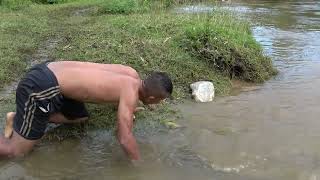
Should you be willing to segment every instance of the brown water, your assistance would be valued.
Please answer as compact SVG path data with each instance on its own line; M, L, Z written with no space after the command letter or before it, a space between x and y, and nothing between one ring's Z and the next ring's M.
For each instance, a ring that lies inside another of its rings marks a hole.
M231 172L253 178L291 180L309 179L313 180L320 179L320 117L320 94L318 89L320 85L320 1L249 1L252 3L241 2L235 3L225 9L233 10L254 23L253 32L255 37L263 46L266 53L272 57L280 72L278 76L265 84L260 86L244 88L245 92L230 97L218 98L212 103L202 104L196 104L191 102L181 105L180 108L185 116L181 123L187 127L184 132L194 152L206 158L212 165L213 169L227 173Z
M0 179L62 179L66 180L85 179L122 179L126 180L145 179L170 179L251 180L315 180L320 179L320 122L318 118L320 101L320 94L317 90L320 86L320 1L256 1L224 3L231 10L251 20L254 24L253 30L255 38L263 45L265 52L271 56L280 71L279 75L265 84L253 87L244 88L242 92L229 97L217 98L211 103L200 104L192 102L187 102L178 106L184 117L178 122L186 128L167 132L139 133L138 140L144 161L140 166L134 167L127 160L111 133L104 131L94 131L84 138L65 140L61 142L44 143L37 147L30 155L23 159L11 161L0 161ZM1 109L1 116L6 111Z

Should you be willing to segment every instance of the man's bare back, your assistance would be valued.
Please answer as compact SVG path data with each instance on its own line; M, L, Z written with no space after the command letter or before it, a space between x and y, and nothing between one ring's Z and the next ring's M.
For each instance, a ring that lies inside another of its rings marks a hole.
M61 62L53 62L48 65L48 68L52 70L56 76L57 79L60 86L60 89L63 95L80 101L89 102L101 103L106 102L119 102L120 93L127 93L125 91L135 91L137 100L138 100L138 90L141 80L138 74L135 70L130 67L121 65L111 64L101 64L85 62L69 61L65 61Z

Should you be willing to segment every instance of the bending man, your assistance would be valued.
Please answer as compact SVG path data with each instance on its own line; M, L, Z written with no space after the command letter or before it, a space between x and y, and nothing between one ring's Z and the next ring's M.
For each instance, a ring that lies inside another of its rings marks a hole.
M173 87L170 79L165 73L159 72L155 72L142 81L138 74L133 68L123 65L90 63L86 62L68 61L61 61L59 62L43 63L35 66L29 70L25 77L20 81L16 91L16 112L11 112L7 114L7 122L5 130L5 137L0 137L0 156L12 157L21 156L31 151L33 147L41 138L44 134L48 122L61 123L72 123L84 121L88 119L88 113L85 108L84 102L101 103L110 102L114 102L118 103L117 121L117 137L121 145L130 158L134 160L139 160L140 156L137 144L132 132L134 112L139 100L146 104L153 104L158 103L171 95Z

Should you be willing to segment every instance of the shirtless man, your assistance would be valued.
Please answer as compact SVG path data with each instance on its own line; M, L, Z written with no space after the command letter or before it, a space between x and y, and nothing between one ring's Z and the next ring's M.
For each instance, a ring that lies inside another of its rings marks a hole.
M83 103L88 102L98 103L113 102L118 103L117 122L117 138L124 150L132 160L139 160L140 156L136 140L132 133L133 121L133 116L139 100L146 104L153 104L157 103L171 95L173 87L170 79L165 73L159 72L153 73L145 79L141 80L138 74L133 68L123 65L90 63L86 62L66 61L43 63L32 67L20 82L17 88L16 95L16 112L11 112L7 114L7 123L5 129L5 137L0 137L0 157L13 157L22 156L31 151L33 147L41 138L44 134L48 122L61 123L68 123L81 122L88 119L88 114Z

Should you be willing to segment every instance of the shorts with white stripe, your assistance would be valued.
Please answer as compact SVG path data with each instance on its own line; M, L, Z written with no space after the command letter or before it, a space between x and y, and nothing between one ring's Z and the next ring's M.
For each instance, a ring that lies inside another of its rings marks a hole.
M58 83L56 78L52 71L44 64L39 64L30 69L26 75L19 83L18 87L16 91L16 115L14 121L14 130L23 137L30 140L35 140L39 139L43 136L48 123L50 114L59 111L62 105L63 96L61 95Z

